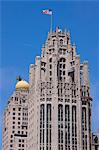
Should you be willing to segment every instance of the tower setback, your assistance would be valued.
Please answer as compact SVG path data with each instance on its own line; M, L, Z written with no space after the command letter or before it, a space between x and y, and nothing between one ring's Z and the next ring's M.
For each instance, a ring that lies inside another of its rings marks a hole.
M88 67L88 62L84 60L83 64L80 64L80 56L76 52L76 45L71 44L70 36L70 32L64 32L57 27L55 32L49 32L47 39L44 46L43 45L41 57L37 56L35 60L35 64L30 64L30 79L29 86L30 84L29 101L29 113L28 118L29 116L28 129L28 149L31 150L91 150L91 104L92 99L90 96L89 74Z

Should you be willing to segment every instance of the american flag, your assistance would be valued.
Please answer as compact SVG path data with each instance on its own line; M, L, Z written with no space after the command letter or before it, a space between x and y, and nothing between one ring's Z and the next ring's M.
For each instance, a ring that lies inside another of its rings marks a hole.
M52 15L52 10L48 9L42 11L43 14Z

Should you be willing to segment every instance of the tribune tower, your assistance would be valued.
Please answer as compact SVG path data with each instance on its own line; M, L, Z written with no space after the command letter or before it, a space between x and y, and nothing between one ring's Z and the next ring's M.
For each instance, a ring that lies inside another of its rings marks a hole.
M57 27L55 32L49 32L47 39L44 46L43 45L41 57L37 56L35 60L35 64L30 64L30 82L29 105L28 109L29 111L28 115L29 119L28 126L28 149L31 150L91 150L91 103L90 90L88 70L88 62L84 60L83 64L80 64L80 56L76 54L76 45L71 44L70 36L70 32L64 32Z

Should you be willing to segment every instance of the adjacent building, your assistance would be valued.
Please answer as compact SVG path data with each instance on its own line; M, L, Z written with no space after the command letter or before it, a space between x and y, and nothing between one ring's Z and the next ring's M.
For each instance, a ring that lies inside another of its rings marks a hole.
M49 32L46 42L42 48L42 52L41 56L37 56L35 60L35 64L30 64L30 76L29 87L30 85L29 94L29 102L28 111L29 109L28 118L28 150L92 150L91 144L92 139L91 132L91 115L92 99L90 96L89 72L88 67L88 62L84 61L81 65L79 55L77 55L76 49L76 45L71 43L70 33L62 30L57 27L55 32Z
M92 136L92 150L99 150L99 130L97 133L93 133Z
M16 85L16 88L11 97L9 98L7 106L4 112L4 116L3 131L2 146L2 150L27 150L27 140L28 122L28 102L29 84L25 81L23 79L22 81L20 77Z

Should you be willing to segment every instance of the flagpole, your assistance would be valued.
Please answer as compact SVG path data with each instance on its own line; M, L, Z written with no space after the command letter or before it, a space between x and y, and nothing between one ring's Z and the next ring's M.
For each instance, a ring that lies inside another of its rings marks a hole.
M52 15L51 13L51 17L50 28L50 32L52 32Z
M50 17L50 32L52 32L52 17L53 13L52 10L48 9L46 9L42 11L44 15L45 14L50 15L51 19Z

